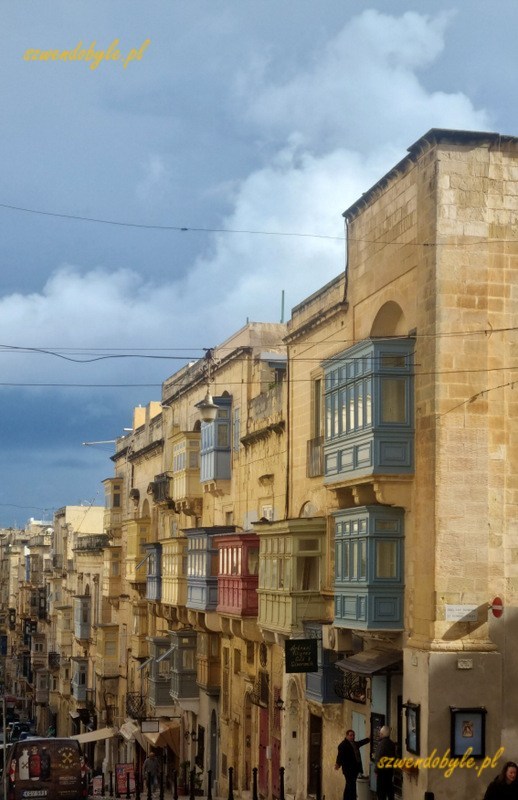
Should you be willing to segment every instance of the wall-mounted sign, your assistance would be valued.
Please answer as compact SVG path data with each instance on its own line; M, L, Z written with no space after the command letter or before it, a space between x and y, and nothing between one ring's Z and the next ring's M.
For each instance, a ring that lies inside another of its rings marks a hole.
M478 622L478 613L476 605L471 605L461 604L451 605L445 604L445 617L446 621Z
M490 607L493 615L495 618L499 618L502 616L504 607L502 599L499 597L495 597L492 602Z
M146 719L141 721L141 729L143 733L159 733L159 719Z
M286 640L285 645L286 669L287 673L318 672L318 642L316 638L310 639L300 639Z

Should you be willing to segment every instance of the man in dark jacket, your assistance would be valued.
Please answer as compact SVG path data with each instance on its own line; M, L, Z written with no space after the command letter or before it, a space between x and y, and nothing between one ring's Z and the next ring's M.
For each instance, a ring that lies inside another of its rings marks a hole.
M384 765L381 759L394 759L396 755L396 745L390 738L390 730L388 726L384 726L380 729L379 736L379 740L374 755L374 762L377 779L376 784L377 800L394 800L393 776L394 770L390 763Z
M369 738L365 738L358 741L355 740L355 732L351 729L346 732L344 740L339 744L335 766L335 770L342 769L346 782L343 796L343 800L356 800L357 796L356 789L357 776L363 772L363 766L359 748L363 746L371 740Z

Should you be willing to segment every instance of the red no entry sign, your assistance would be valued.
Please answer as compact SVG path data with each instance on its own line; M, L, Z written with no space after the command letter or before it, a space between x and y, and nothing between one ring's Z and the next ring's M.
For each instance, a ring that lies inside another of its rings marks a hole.
M490 607L494 617L499 618L503 615L503 600L499 597L495 597L492 602Z

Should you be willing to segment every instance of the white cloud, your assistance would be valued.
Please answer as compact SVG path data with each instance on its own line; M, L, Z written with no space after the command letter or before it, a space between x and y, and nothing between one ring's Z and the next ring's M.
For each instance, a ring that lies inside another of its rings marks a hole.
M440 14L435 17L408 12L397 18L372 10L366 10L348 23L327 46L317 60L286 83L271 76L268 81L265 71L252 70L248 83L242 75L239 84L240 96L247 106L250 122L261 125L272 136L285 136L297 131L308 148L319 151L346 145L366 153L386 141L405 145L432 127L487 128L488 113L473 108L471 101L461 93L427 92L418 80L417 73L439 57L445 45L445 32L452 15Z
M433 126L470 128L486 125L487 113L475 110L465 95L425 91L415 72L437 58L443 50L447 16L424 16L409 12L398 18L368 10L353 19L330 41L320 59L287 83L264 79L265 71L254 66L255 80L261 83L247 107L259 138L276 134L277 146L269 162L239 183L230 183L234 209L221 225L230 230L272 232L268 235L215 233L205 254L194 262L186 275L160 284L128 270L63 267L54 272L40 294L6 296L0 302L0 333L2 342L50 347L169 347L194 349L215 345L250 319L277 321L280 317L281 291L285 289L288 310L341 271L345 259L341 213L404 154L404 148ZM54 359L2 356L4 375L86 375L91 378L109 374L113 381L146 373L142 363L136 371L128 361L101 362L95 366L74 367ZM144 178L137 182L137 192L148 201L169 181L163 157L155 155L144 166ZM174 371L176 363L163 362L153 370L164 378ZM311 234L327 238L274 235L285 232Z

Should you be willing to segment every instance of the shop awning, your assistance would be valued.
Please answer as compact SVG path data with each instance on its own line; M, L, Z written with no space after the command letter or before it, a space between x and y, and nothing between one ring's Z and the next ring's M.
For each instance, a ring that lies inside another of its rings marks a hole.
M141 730L138 724L132 720L128 720L120 726L119 733L129 742L137 741L144 750L146 749L147 743Z
M402 652L393 650L379 650L371 649L344 658L335 662L335 666L343 670L357 674L364 675L373 675L387 672L393 669L402 662Z
M81 743L87 743L111 738L118 734L118 729L111 727L86 732L84 733L71 736L70 738L78 741Z
M174 752L179 755L180 750L179 743L179 731L180 725L179 720L170 721L168 722L160 720L159 725L159 731L151 733L145 732L142 734L145 740L154 747L168 747Z

